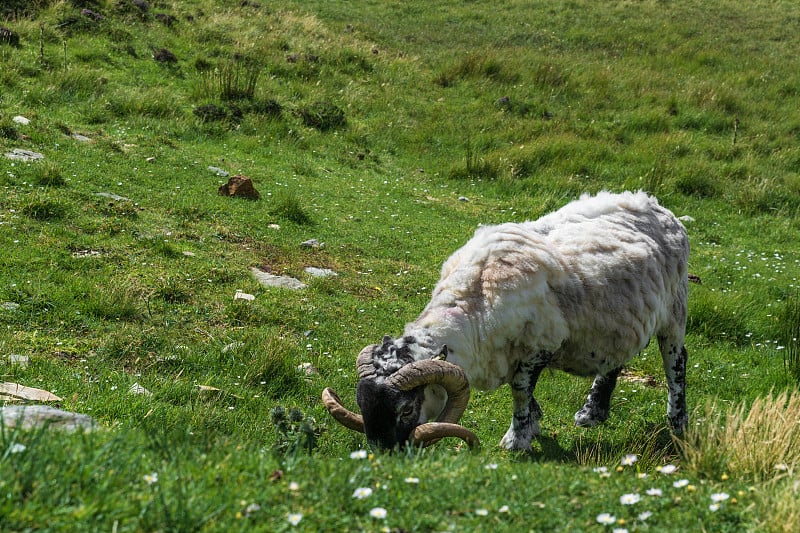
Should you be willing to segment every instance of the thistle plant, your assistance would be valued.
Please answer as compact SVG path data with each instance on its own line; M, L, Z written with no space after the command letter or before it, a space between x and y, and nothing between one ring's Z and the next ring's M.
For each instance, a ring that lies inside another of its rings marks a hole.
M302 450L310 455L317 446L318 439L322 431L313 418L305 415L300 409L293 407L288 410L278 404L271 411L271 419L277 433L277 439L272 449L275 456L280 462L293 462Z

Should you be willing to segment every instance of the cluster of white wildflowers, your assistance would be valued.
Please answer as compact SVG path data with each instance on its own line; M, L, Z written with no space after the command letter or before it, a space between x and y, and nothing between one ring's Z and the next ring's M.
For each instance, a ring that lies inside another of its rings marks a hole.
M636 515L636 521L641 525L653 516L653 512L646 509L648 503L665 496L665 491L661 488L652 485L641 493L637 492L624 493L619 498L620 505L624 507L645 509ZM627 533L627 520L609 512L602 512L596 516L596 523L605 526L613 526L612 533ZM666 464L656 468L657 478L645 472L637 471L637 480L653 480L653 484L663 483L660 478L667 476L672 476L678 472L678 466L671 464ZM681 502L681 494L686 492L693 493L698 491L697 486L688 479L682 478L672 481L671 485L675 492L670 495L675 503ZM710 493L709 511L716 512L726 503L737 504L737 499L724 492ZM615 471L622 472L627 467L634 465L638 460L638 456L629 453L623 457ZM608 467L600 466L592 469L603 479L613 475ZM725 474L720 478L725 482L729 477ZM738 496L743 497L744 493L740 491Z
M648 522L654 515L653 504L658 508L663 508L663 503L657 503L660 498L668 498L670 502L677 503L688 493L703 493L694 482L679 475L679 468L673 464L667 464L657 467L654 473L643 472L638 467L638 456L634 454L623 455L617 467L598 466L592 469L602 478L612 477L613 472L620 473L634 469L637 482L646 484L638 490L620 494L618 501L621 507L617 513L609 511L596 514L595 521L602 526L608 526L613 533L628 533L629 521L635 530L648 526ZM354 487L350 497L355 500L369 503L375 496L377 491L388 489L388 483L376 483L364 487L359 482L359 477L357 473L349 479ZM708 511L713 512L720 510L723 506L737 503L737 498L725 492L715 492L708 495ZM386 523L391 519L390 512L384 507L367 505L369 518L375 521L381 531L392 530ZM375 456L365 450L357 450L349 454L352 461L365 461L364 468L369 471ZM303 520L303 514L299 512L291 512L286 515L287 523L296 527ZM476 517L486 517L494 512L490 509L479 506L470 513ZM407 476L401 481L408 485L420 485L420 478L413 476ZM502 505L493 511L499 515L511 513L511 508L507 505ZM500 466L496 463L489 463L483 466L485 470L494 471ZM289 482L289 490L298 491L300 486L295 482ZM723 474L721 481L728 481L728 476ZM736 494L741 498L745 492L740 491ZM700 481L699 485L705 485L706 481ZM512 475L512 479L516 479L517 475ZM538 504L542 509L545 504Z
M763 281L773 283L779 280L790 282L789 288L797 288L797 277L791 276L800 266L800 259L787 258L785 254L780 252L759 252L740 250L731 259L718 254L714 259L720 267L726 267L733 273L745 277L754 282ZM733 289L735 282L729 279L726 284L720 291L724 293Z
M385 483L377 483L372 486L357 486L357 475L350 478L350 483L356 485L351 495L351 499L367 502L374 497L376 490L386 490L389 486ZM377 521L386 521L389 517L389 512L386 508L379 506L369 508L369 517ZM373 460L375 456L365 450L357 450L348 454L352 461ZM298 512L291 512L286 515L287 522L293 526L297 526L303 518L303 514ZM492 510L485 508L477 508L472 511L473 516L482 517L490 515ZM408 485L419 485L421 482L419 478L414 476L407 476L402 481ZM509 505L501 505L495 512L499 514L507 514L511 512ZM497 470L499 465L495 462L484 465L485 470ZM299 486L294 481L288 485L291 490L298 490ZM390 531L391 527L383 526L380 531ZM511 479L516 479L517 475L513 475Z

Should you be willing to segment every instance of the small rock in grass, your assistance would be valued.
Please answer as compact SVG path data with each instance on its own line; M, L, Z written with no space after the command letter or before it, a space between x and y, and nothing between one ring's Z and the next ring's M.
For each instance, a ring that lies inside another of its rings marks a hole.
M5 154L6 158L13 160L25 161L25 162L41 160L45 159L44 155L40 153L24 149L16 148L11 151Z
M318 249L324 247L325 243L320 243L317 238L313 238L308 240L301 243L300 246L306 248Z
M137 395L152 396L152 392L151 392L137 382L130 387L129 392L131 394Z
M2 302L4 303L0 304L0 309L1 309L5 311L13 312L18 310L20 306L18 303L12 302Z
M259 199L260 195L254 186L252 180L248 177L239 175L230 177L227 183L219 187L218 192L220 195L232 197L240 197L255 200Z
M297 290L306 288L306 284L295 278L287 276L279 276L268 273L256 268L252 268L251 271L253 275L259 283L265 286L270 287L284 288L293 290Z
M229 173L226 171L220 168L213 166L208 166L207 169L208 170L213 173L217 174L219 176L224 177L228 177Z
M321 278L335 276L339 276L336 272L330 269L326 268L306 267L304 271L313 277Z
M238 300L253 301L255 300L255 296L251 294L245 293L240 290L237 290L234 296L234 300Z
M17 124L22 125L29 125L30 123L30 119L20 115L19 115L12 117L12 121Z
M101 192L97 192L99 193L95 193L95 196L106 198L107 198L114 201L131 201L130 199L116 194L115 193Z
M96 427L96 422L88 415L70 412L43 405L8 405L0 408L0 419L6 428L18 428L24 430L39 428L55 429L67 432L84 431L93 431Z

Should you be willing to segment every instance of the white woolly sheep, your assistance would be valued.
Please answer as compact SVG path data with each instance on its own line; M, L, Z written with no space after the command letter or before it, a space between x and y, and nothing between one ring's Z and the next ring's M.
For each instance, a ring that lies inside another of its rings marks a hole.
M667 415L672 428L680 430L686 425L685 378L687 355L684 342L687 307L687 263L690 245L684 228L672 213L644 192L615 194L604 192L592 197L587 195L535 221L483 227L445 262L428 306L397 340L385 336L381 345L367 346L358 357L357 401L364 417L346 410L330 388L322 396L334 417L349 428L365 432L369 441L387 449L410 442L427 444L444 436L457 436L471 443L478 441L472 433L456 424L467 405L470 385L487 391L510 383L513 400L513 419L500 445L509 449L530 450L532 437L540 434L539 422L542 412L533 394L539 375L546 367L595 378L585 405L575 414L575 425L591 426L608 419L611 394L624 364L646 347L654 335L658 340L668 387Z

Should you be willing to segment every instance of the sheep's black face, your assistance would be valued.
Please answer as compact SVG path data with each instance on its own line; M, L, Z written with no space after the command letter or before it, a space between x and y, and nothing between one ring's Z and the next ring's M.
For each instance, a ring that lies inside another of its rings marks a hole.
M423 387L419 387L410 391L399 391L370 379L363 379L358 382L357 393L357 401L363 417L365 433L369 442L382 448L391 449L397 446L403 447L407 442L413 430L419 423L420 413L423 397Z

